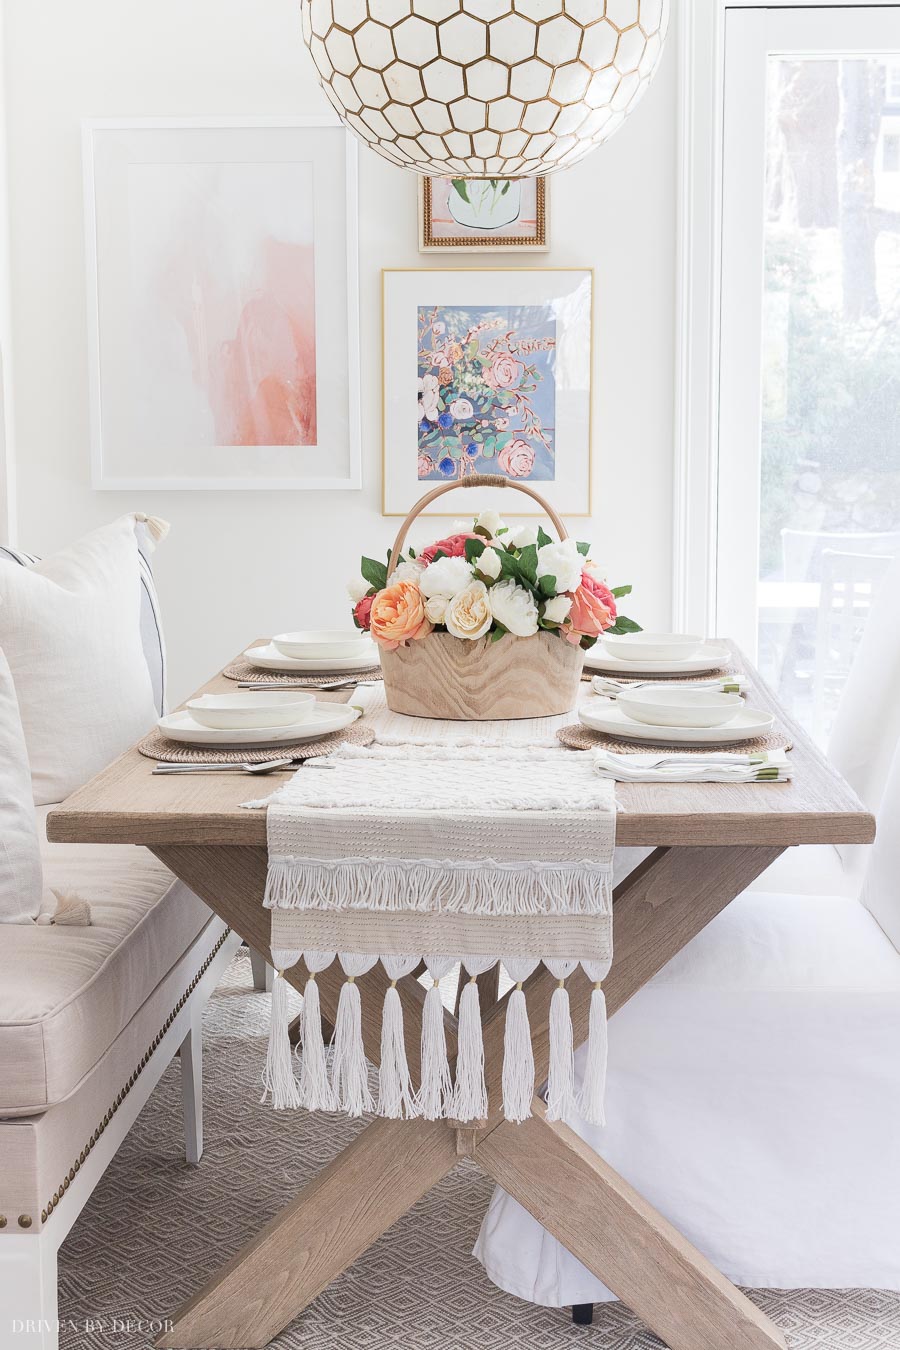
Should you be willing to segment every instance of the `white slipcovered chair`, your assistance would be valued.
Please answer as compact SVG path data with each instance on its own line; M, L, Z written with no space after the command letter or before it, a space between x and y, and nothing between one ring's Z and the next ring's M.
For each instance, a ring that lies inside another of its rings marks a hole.
M571 1119L569 1124L734 1282L751 1288L866 1287L900 1290L900 1131L900 749L900 698L900 597L885 585L846 690L845 707L832 738L834 759L879 820L876 844L855 849L795 848L763 876L762 886L743 893L611 1019L606 1128ZM612 1293L502 1190L495 1191L474 1252L498 1287L530 1301L552 1307L610 1301Z

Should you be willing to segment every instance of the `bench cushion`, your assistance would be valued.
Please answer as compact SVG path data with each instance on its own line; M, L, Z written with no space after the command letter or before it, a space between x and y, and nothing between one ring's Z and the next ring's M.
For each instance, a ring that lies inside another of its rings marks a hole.
M23 1115L41 1111L71 1094L210 919L210 910L145 849L129 846L42 843L45 884L81 896L91 904L91 927L5 926L0 951L0 1115ZM39 812L39 831L43 834L47 808Z

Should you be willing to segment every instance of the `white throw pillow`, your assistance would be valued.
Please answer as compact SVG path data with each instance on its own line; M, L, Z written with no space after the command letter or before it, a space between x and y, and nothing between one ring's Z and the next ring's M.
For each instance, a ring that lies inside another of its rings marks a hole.
M4 654L0 649L0 923L24 924L35 921L41 908L42 890L42 867L26 748L13 679Z
M129 514L88 534L73 545L29 567L0 566L0 643L12 672L31 769L34 801L38 804L57 803L99 771L154 725L157 715L151 682L141 643L141 586L134 514ZM164 523L149 521L157 539L164 535Z

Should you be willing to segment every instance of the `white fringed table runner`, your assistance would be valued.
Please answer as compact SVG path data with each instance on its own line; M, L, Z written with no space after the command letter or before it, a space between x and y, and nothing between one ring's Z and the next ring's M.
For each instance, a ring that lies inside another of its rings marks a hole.
M328 757L332 768L302 769L266 802L269 861L265 903L272 912L271 949L277 976L264 1084L277 1108L339 1109L356 1116L370 1109L387 1116L478 1120L488 1115L477 976L500 962L516 986L507 1002L503 1072L503 1110L507 1120L522 1121L530 1115L535 1083L524 981L542 962L559 982L551 1000L548 1117L556 1120L577 1109L588 1120L602 1124L606 1052L605 1001L601 986L612 960L612 863L615 841L615 785L593 773L591 758L553 746L554 718L532 723L449 724L402 717L386 712L382 690L369 691L366 713L378 739L373 747L340 746ZM362 1040L358 979L380 960L391 983L384 998L378 1101L370 1094ZM397 982L425 960L433 982L423 1008L420 1090L410 1084ZM573 1037L565 981L580 963L593 983L587 1072L577 1101L574 1089ZM460 961L470 975L460 999L456 1075L450 1073L438 980ZM280 974L302 958L310 972L303 996L299 1075L295 1075L288 1038L285 982ZM330 1058L323 1044L316 976L337 959L344 973Z

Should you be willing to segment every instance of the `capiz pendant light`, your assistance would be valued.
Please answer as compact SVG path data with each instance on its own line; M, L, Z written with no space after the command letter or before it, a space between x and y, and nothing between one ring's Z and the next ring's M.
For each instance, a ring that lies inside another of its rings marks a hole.
M303 31L326 94L344 122L385 159L421 174L483 177L537 176L570 166L615 132L639 100L658 66L667 25L669 0L302 0Z

